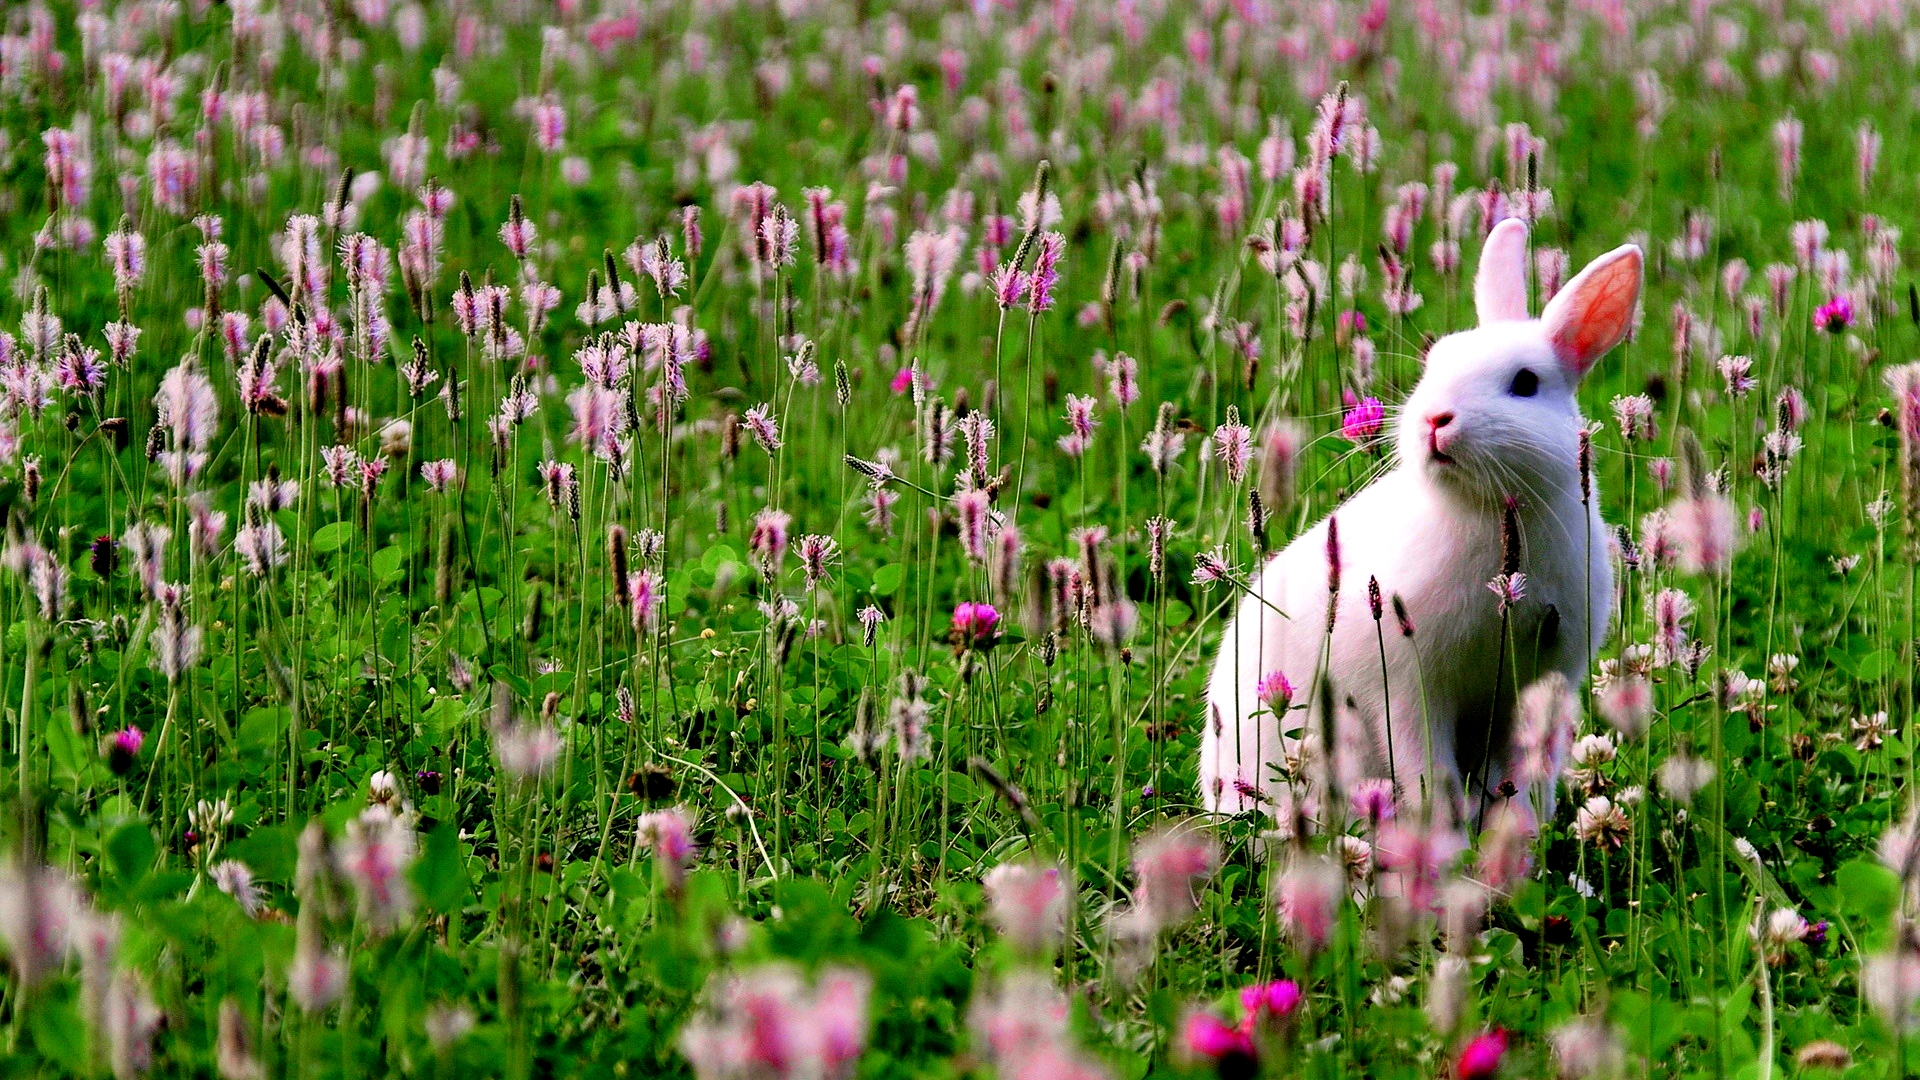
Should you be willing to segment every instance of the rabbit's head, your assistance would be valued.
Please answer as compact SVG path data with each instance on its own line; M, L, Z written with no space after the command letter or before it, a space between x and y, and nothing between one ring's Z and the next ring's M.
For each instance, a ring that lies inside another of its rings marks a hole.
M1582 420L1577 401L1578 383L1594 363L1629 333L1641 290L1643 253L1636 245L1623 245L1593 260L1552 298L1539 319L1529 319L1527 300L1527 227L1509 218L1495 226L1484 245L1474 290L1480 326L1447 336L1430 347L1423 377L1403 406L1398 423L1397 448L1402 462L1441 484L1478 498L1493 499L1513 494L1531 502L1565 494L1578 479L1578 438Z

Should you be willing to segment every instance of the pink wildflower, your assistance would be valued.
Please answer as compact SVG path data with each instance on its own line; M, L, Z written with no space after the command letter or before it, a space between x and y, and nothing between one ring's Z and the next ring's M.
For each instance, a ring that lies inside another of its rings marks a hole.
M677 895L683 888L687 872L695 853L692 813L683 808L675 807L651 812L642 816L638 822L638 844L652 851L656 867L669 892Z
M1504 1029L1496 1028L1469 1041L1456 1060L1455 1069L1456 1080L1489 1080L1498 1072L1508 1044L1508 1037Z
M1341 436L1350 442L1362 443L1380 433L1384 423L1385 411L1383 404L1376 398L1370 396L1353 403L1343 416L1341 428Z
M963 602L955 607L952 619L952 628L956 638L961 644L988 643L996 635L1000 616L997 610L990 604L982 602Z
M1056 866L1019 863L1004 863L990 870L983 879L993 920L1011 946L1019 953L1029 956L1043 956L1049 953L1060 936L1067 897L1061 870Z

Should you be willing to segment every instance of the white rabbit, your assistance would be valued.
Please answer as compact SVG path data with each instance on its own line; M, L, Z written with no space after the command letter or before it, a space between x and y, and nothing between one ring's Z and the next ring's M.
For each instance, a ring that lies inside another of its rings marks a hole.
M1323 807L1322 700L1334 703L1334 775L1344 792L1363 778L1391 778L1400 797L1478 813L1506 778L1515 689L1556 670L1579 688L1610 625L1614 594L1608 536L1590 480L1583 499L1578 384L1590 367L1630 332L1641 287L1643 253L1629 244L1596 258L1553 297L1538 321L1527 317L1527 227L1510 218L1499 223L1486 239L1474 289L1480 326L1442 338L1430 348L1423 377L1404 404L1394 428L1397 464L1272 558L1254 579L1222 641L1210 682L1199 757L1203 804L1213 812L1234 813L1258 807L1283 823L1337 819L1346 809ZM1509 496L1524 595L1508 613L1504 650L1500 604L1489 583L1503 571L1503 523ZM1258 685L1277 671L1295 688L1284 724L1258 701ZM1337 519L1338 601L1329 633L1329 527ZM1377 579L1386 611L1376 623L1368 579ZM1397 595L1414 631L1404 637L1392 606ZM1545 791L1539 812L1551 815L1552 791ZM1531 820L1529 799L1512 801Z

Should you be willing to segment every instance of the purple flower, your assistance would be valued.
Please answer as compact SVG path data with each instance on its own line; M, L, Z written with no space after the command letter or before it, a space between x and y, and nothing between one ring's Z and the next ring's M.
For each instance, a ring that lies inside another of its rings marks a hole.
M829 576L832 564L839 554L839 545L832 537L818 534L809 534L799 537L797 549L805 576L807 589L812 590Z
M1001 933L1017 952L1030 956L1048 955L1060 936L1067 896L1060 869L1054 865L1016 862L998 865L983 876L983 884L990 903L990 912Z
M1066 419L1069 429L1069 434L1060 438L1059 445L1064 452L1071 456L1080 456L1090 447L1094 432L1099 422L1095 412L1097 401L1093 396L1068 395Z
M1498 574L1486 584L1495 595L1499 609L1504 612L1525 597L1526 575L1520 572Z
M1843 295L1836 295L1816 310L1813 317L1814 328L1833 334L1839 334L1852 327L1855 321L1855 313L1851 299Z

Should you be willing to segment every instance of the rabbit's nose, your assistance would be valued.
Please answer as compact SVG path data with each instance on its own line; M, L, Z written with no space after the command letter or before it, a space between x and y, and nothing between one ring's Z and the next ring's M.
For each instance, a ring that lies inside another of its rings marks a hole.
M1455 417L1454 412L1446 411L1429 415L1427 419L1430 429L1437 431L1451 424Z

